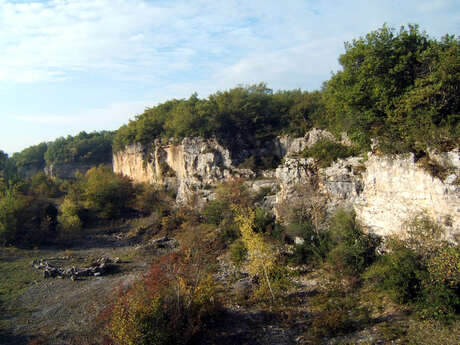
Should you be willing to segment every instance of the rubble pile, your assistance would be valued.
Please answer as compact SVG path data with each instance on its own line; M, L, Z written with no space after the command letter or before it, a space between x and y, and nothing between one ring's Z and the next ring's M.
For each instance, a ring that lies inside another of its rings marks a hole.
M100 276L104 275L112 268L114 263L120 263L121 261L119 258L111 259L109 257L103 256L92 263L90 267L86 268L79 268L75 266L67 267L67 268L55 266L56 265L51 264L46 260L33 260L33 267L43 270L43 277L46 278L70 278L71 280L75 280L81 277Z

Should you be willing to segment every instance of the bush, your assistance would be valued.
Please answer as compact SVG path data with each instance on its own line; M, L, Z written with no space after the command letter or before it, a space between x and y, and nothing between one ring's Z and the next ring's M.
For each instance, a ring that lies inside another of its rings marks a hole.
M397 303L411 303L423 318L433 318L448 321L456 317L460 310L460 247L442 240L443 234L442 228L424 215L417 215L408 225L407 236L403 239L394 239L388 243L388 251L364 274L364 278L374 285L377 289L387 292Z
M367 307L361 305L359 297L349 292L345 292L341 286L336 286L332 284L322 293L314 298L313 302L318 310L314 315L311 326L309 330L309 334L318 344L320 338L329 338L341 335L345 335L365 327L369 324L370 318L370 312Z
M0 198L0 240L3 245L10 244L15 242L22 227L22 223L25 219L21 216L25 210L27 204L25 198L21 196L17 195L17 193L10 191Z
M154 212L160 216L164 216L168 211L171 207L172 199L170 195L169 195L163 190L158 189L158 187L148 184L140 184L135 187L135 197L132 201L132 208L139 212L143 216L148 216Z
M201 216L204 222L208 224L220 225L225 216L225 213L228 213L228 207L230 206L221 201L216 200L208 201L201 212Z
M394 240L388 244L389 252L381 257L362 277L367 280L372 282L380 291L386 291L395 302L400 303L414 302L419 295L421 290L421 276L423 269L419 258L414 251L404 246L404 244L396 240Z
M354 213L346 212L339 209L331 219L329 230L331 238L332 248L327 257L328 261L332 266L335 272L350 277L357 277L370 265L376 260L376 248L380 243L380 239L374 235L370 234L365 234L357 222Z
M330 237L328 231L319 231L314 228L310 221L307 220L301 223L292 223L288 225L287 232L290 237L300 237L305 243L295 246L291 261L297 264L304 264L306 263L316 265L323 261L330 249Z
M67 231L72 231L80 229L84 225L79 215L82 211L81 207L74 202L68 198L65 198L63 202L60 207L60 213L58 217L58 220L63 229Z
M321 139L310 148L305 149L302 154L303 157L312 157L316 159L321 167L326 167L331 165L335 161L340 158L345 158L356 154L356 150L351 147L345 146L339 143L334 142L328 139Z
M121 291L115 301L106 311L103 315L107 325L107 334L113 344L128 345L148 345L153 344L162 345L185 344L201 329L208 318L217 312L219 305L215 297L215 284L210 271L208 261L201 245L194 247L184 248L178 253L170 254L161 258L152 266L149 274L126 291Z
M42 197L54 198L59 197L63 194L60 189L60 183L57 179L53 179L49 178L42 172L36 174L31 178L29 192L30 192L37 197Z
M56 235L56 223L57 211L53 204L39 199L35 199L25 196L20 193L13 187L5 192L0 198L0 243L4 245L11 244L28 246L41 244L48 241Z
M271 229L274 227L275 219L273 215L268 212L265 208L261 207L256 207L255 209L254 230L255 232L264 233L271 233Z
M247 249L248 267L250 274L258 278L258 287L255 291L255 297L265 299L271 296L271 301L273 301L285 292L290 282L286 268L280 265L280 251L274 244L270 242L260 233L254 232L255 224L255 212L251 209L245 209L237 208L235 219L241 233L241 239Z
M110 170L102 166L90 169L86 174L83 195L85 207L96 215L100 219L115 219L124 216L128 213L131 201L134 197L134 189L131 181L127 178L115 174Z
M230 257L232 261L237 267L239 266L246 260L248 251L243 241L241 240L237 240L231 245L229 249L230 251Z

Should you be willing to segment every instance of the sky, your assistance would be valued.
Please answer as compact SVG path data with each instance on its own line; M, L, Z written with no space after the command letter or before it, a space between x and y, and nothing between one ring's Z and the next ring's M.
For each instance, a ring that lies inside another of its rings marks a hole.
M456 0L282 0L177 0L70 0L24 1L0 0L0 149L10 154L44 141L50 141L61 136L74 135L81 131L115 130L148 108L172 98L186 98L196 91L201 99L219 90L226 90L241 84L248 85L265 81L272 90L289 89L316 90L339 68L338 58L344 51L344 43L381 27L384 23L395 28L415 22L432 37L439 38L446 34L460 35L460 2Z

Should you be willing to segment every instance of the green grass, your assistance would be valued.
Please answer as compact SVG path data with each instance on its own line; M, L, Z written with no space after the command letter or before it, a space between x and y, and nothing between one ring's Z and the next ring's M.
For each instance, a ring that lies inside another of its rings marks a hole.
M32 267L32 261L43 256L42 252L36 251L37 250L30 251L13 248L0 248L0 307L8 304L22 294L26 289L37 281L41 279L42 272Z

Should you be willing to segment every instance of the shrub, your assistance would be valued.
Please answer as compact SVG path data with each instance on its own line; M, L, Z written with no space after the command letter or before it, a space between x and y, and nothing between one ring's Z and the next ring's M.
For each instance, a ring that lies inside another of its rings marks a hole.
M63 202L60 207L60 213L58 217L58 220L62 228L67 231L71 231L80 229L84 225L78 214L81 212L81 207L74 202L68 198L65 198Z
M184 248L178 253L170 254L161 258L152 266L149 274L126 291L121 291L113 304L106 311L102 316L107 322L107 333L113 344L127 345L168 344L185 344L196 333L200 330L207 318L214 314L218 309L218 305L215 295L215 285L210 271L206 255L203 255L203 246L199 246L188 248Z
M254 226L254 231L257 232L262 233L269 232L270 234L271 230L270 230L274 225L274 223L275 219L273 215L268 212L265 208L261 207L256 207L254 213L255 211Z
M23 226L25 220L23 216L27 206L26 198L20 195L17 192L9 190L0 199L0 240L3 245L15 243Z
M110 170L102 166L90 169L86 174L83 193L84 203L85 207L92 212L98 217L102 219L106 219L119 218L125 215L129 210L129 205L134 196L134 189L129 179L115 174Z
M312 157L316 159L321 167L326 167L331 165L335 161L340 158L345 158L356 154L356 150L351 147L345 146L339 143L334 142L328 139L321 139L310 148L305 149L302 154L303 158Z
M49 178L42 172L36 174L31 178L30 183L30 192L38 197L48 197L53 198L58 197L62 195L60 188L60 183L57 179L53 179Z
M135 197L132 201L132 208L139 212L142 216L147 216L154 212L162 217L171 207L172 197L164 190L162 190L155 186L148 184L139 184L135 186Z
M303 264L307 263L315 265L320 263L326 256L330 248L330 239L329 232L325 231L319 231L314 228L311 222L307 220L301 223L292 223L288 225L287 230L288 235L292 237L300 237L305 243L295 246L291 261L297 264Z
M405 239L394 239L388 242L388 251L364 274L364 278L373 284L378 289L386 292L396 301L400 303L411 303L423 318L433 318L448 321L453 319L460 310L460 248L442 240L443 234L442 228L424 215L417 215L409 224Z
M444 180L448 175L454 171L454 168L450 166L446 166L439 163L438 161L430 159L430 158L426 156L421 158L416 162L420 166L433 177L436 177L440 179L440 180Z
M265 299L270 296L272 301L281 294L286 291L286 287L290 283L286 269L280 266L279 261L279 251L274 244L270 243L262 234L254 231L255 213L252 209L241 209L236 209L236 216L235 218L240 230L242 240L248 252L248 265L250 274L257 277L259 282L258 289L255 290L255 297L259 297Z
M431 317L448 320L453 318L460 313L460 247L446 243L438 252L427 260L426 265L427 273L423 282L423 297L422 302L421 315Z
M370 265L376 260L376 249L380 242L379 238L371 234L365 234L357 222L354 213L338 210L331 219L329 230L331 238L331 242L333 247L329 253L327 259L337 273L348 276L353 276L357 277Z
M56 223L57 211L53 204L40 199L35 199L22 195L14 186L7 189L0 197L0 244L6 245L9 244L30 246L44 243L54 237L56 233Z
M238 165L239 168L248 169L253 171L266 170L275 169L279 165L281 161L279 157L272 155L259 156L251 155Z
M320 343L319 339L325 337L329 338L341 335L344 335L365 327L369 324L370 318L370 312L368 308L361 305L359 296L349 292L344 291L342 286L334 284L329 284L326 291L324 291L314 298L312 303L316 305L317 312L315 312L309 332L309 335L313 337L316 343Z
M216 200L208 201L201 212L202 219L205 223L210 224L219 225L225 217L226 210L228 212L229 205L226 205L224 202Z
M229 249L230 251L230 256L232 261L237 267L241 265L245 260L247 256L248 251L242 240L237 240L231 245Z
M419 258L414 251L406 247L400 241L394 240L388 244L389 248L389 252L381 257L363 276L365 279L374 283L378 290L385 291L398 303L407 303L413 301L418 297L421 290L421 274L423 270Z

